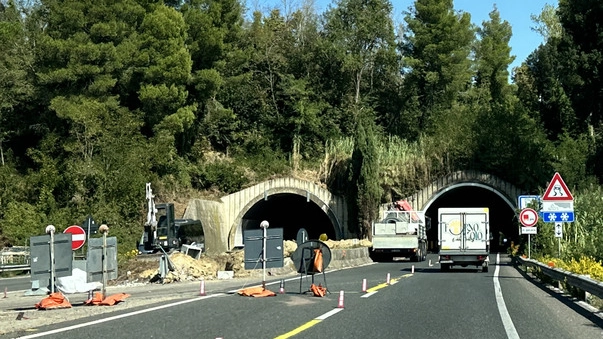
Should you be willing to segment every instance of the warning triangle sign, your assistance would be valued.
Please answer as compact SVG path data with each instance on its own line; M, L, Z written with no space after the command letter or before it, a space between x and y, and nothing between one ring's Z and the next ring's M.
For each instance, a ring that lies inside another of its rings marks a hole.
M573 197L570 191L558 172L556 172L550 182L542 198L543 201L566 201L573 200Z

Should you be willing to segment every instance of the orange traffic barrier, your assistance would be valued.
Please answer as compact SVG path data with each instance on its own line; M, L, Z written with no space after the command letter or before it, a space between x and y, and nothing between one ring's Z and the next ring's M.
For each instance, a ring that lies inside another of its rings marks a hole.
M93 295L95 296L84 303L87 305L111 306L123 301L131 295L125 293L121 293L113 295L103 298L103 296L101 292L97 292Z
M238 292L241 295L245 296L258 297L262 297L275 296L277 295L273 292L262 287L251 287L249 288L243 289Z
M320 249L314 249L315 254L314 261L314 268L315 272L322 272L323 270L323 257L322 250Z
M310 288L314 295L319 297L323 297L326 295L326 291L327 289L320 284L317 286L314 284L312 284Z
M49 296L41 300L39 303L35 304L36 309L40 309L45 310L61 308L71 308L72 306L65 296L61 292L56 292L49 295Z

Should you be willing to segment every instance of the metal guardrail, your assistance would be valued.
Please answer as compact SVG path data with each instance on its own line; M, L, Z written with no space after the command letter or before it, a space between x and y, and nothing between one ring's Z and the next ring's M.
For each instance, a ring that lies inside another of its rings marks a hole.
M0 250L0 272L13 271L21 271L30 270L30 258L29 247L21 246L17 246L13 247L5 247Z
M535 260L518 257L519 264L529 267L537 267L546 275L557 281L563 281L570 285L580 289L598 297L603 299L603 283L584 275L579 275L557 268L553 268L546 265Z
M29 271L30 269L30 265L0 265L0 273L4 272L13 271Z

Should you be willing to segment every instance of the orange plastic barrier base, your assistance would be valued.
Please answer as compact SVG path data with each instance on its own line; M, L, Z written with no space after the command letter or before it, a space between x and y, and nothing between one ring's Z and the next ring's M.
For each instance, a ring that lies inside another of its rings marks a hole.
M321 285L320 284L317 286L314 284L312 284L310 288L314 296L323 297L327 294L326 293L327 289Z
M71 308L72 306L65 296L61 292L57 292L49 294L49 296L41 300L39 303L35 304L36 309L45 310L63 308Z
M250 287L252 288L247 288L239 291L238 293L241 295L245 296L258 297L264 297L275 296L277 295L273 292L262 287Z
M85 302L86 306L87 305L112 306L118 303L123 301L131 295L124 293L115 294L107 297L103 299L103 296L101 292L95 292L94 297L90 299Z

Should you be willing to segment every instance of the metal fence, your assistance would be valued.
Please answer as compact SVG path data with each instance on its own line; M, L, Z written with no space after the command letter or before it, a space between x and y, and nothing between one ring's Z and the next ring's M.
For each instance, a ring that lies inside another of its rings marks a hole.
M13 247L6 247L0 250L0 272L11 271L24 271L30 269L30 256L29 247L19 246Z
M521 265L528 267L536 267L540 269L542 273L559 282L564 282L572 286L580 289L598 297L599 298L603 298L603 283L599 281L591 279L589 276L572 273L558 268L550 267L549 266L532 259L527 259L519 257L518 260Z

